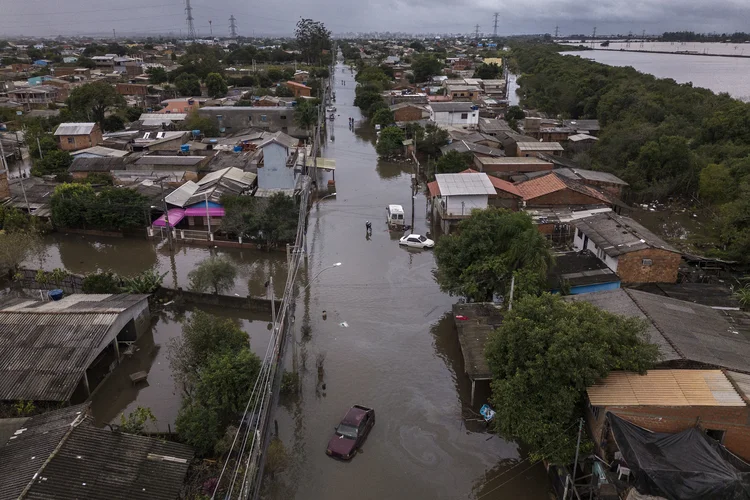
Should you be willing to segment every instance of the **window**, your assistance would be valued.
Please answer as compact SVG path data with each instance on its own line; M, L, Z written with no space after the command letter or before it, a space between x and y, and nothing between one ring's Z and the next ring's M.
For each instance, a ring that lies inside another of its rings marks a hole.
M281 115L280 118L282 120L286 120L286 116L285 115Z
M260 118L261 122L266 122L267 120L267 115L261 115Z
M462 113L461 115L461 119L467 119L468 117L468 113Z
M706 429L706 435L711 438L719 442L720 443L722 443L725 435L725 430Z
M583 238L583 234L581 230L579 229L577 229L577 237L579 238Z
M252 122L252 115L249 115L248 118L248 122Z
M645 266L652 266L653 262L652 259L642 259L642 265Z
M75 143L75 139L72 137L68 137L67 139L67 143L69 144L73 144Z

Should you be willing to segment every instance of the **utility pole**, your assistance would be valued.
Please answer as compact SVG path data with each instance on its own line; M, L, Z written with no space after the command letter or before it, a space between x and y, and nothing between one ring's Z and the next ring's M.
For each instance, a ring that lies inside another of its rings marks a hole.
M633 35L631 31L633 30L629 31L627 39L626 48L628 48L630 47L631 39Z
M208 192L205 193L206 210L206 214L209 237L209 242L211 239L211 225L209 209L208 200Z
M0 165L4 170L6 178L6 182L9 182L9 168L5 154L4 147L1 138L0 140ZM19 180L23 194L28 214L31 215L30 207L27 198L23 181L23 175L19 175Z
M230 35L233 39L237 37L236 26L236 19L233 14L232 14L229 19L230 25Z
M642 37L640 45L641 49L642 48L644 47L645 37L645 30L643 30L642 33Z
M493 35L496 39L497 36L498 20L499 13L497 12L496 11L493 15L494 19L493 28Z
M116 31L115 29L111 30L113 31L113 41L116 41Z
M478 42L479 38L479 29L480 25L478 24L476 24L475 27L475 38Z
M596 25L593 29L592 38L591 45L592 43L592 48L595 47L596 31L597 30Z
M186 12L186 17L188 32L187 36L191 40L195 40L196 36L194 25L194 19L192 15L192 8L189 0L185 0L186 4L185 10Z
M212 29L212 20L207 21L209 22L210 32L210 36L213 40Z
M160 185L164 211L165 225L167 230L168 236L168 241L170 250L170 254L174 254L174 247L172 237L172 229L169 224L168 213L168 209L165 195L164 191L163 182L164 178L159 178Z
M40 141L38 137L36 139L38 147L40 158L41 159L43 160L44 157L43 156L42 150L40 145Z

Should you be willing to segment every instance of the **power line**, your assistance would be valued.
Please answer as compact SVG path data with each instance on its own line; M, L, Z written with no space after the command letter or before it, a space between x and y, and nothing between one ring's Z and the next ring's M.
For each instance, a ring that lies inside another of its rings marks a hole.
M187 35L189 40L195 40L196 36L194 25L193 23L194 19L192 15L192 8L189 0L185 0L186 6L185 8L186 14L187 27L188 31Z

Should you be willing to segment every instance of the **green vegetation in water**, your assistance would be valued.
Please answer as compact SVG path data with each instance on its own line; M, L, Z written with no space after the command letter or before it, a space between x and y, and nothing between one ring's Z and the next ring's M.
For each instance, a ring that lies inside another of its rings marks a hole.
M717 95L710 91L640 73L629 67L612 67L578 57L560 55L555 46L535 45L519 45L513 49L513 58L522 75L518 80L522 102L526 107L540 110L555 116L574 119L598 119L602 128L598 141L591 152L577 158L587 167L614 173L630 183L630 202L643 202L674 197L696 199L716 213L718 230L712 239L716 243L707 253L744 262L750 262L750 105L737 100L724 93Z

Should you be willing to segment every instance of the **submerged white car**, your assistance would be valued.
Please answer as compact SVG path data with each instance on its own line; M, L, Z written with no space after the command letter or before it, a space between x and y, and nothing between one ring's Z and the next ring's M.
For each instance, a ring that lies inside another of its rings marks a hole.
M418 234L410 234L399 239L399 245L403 245L414 248L434 248L434 241Z

